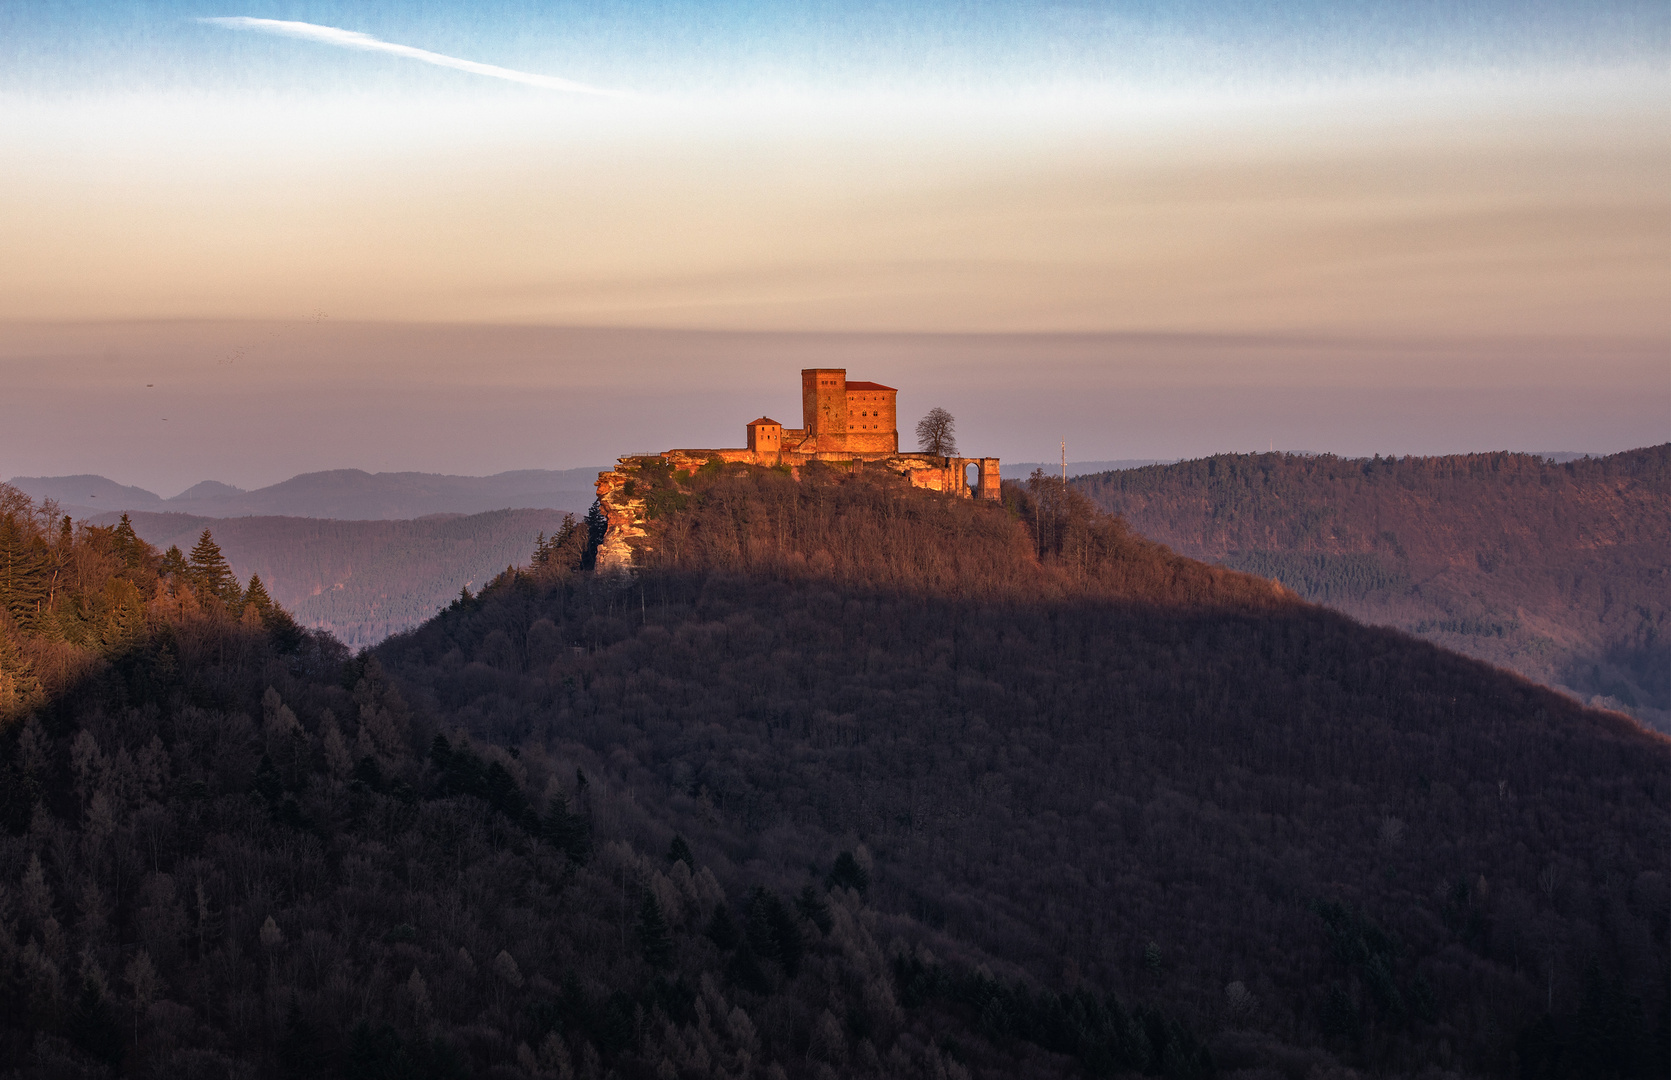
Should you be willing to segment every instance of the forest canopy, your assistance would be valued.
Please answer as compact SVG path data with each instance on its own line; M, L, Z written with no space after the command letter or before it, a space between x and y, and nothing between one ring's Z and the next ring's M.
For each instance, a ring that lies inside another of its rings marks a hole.
M274 603L257 575L245 585L237 581L208 528L202 531L188 557L175 547L161 553L136 535L126 514L112 527L75 523L50 500L37 503L10 485L0 484L0 721L18 716L87 675L92 668L148 648L168 648L176 638L216 634L222 622L273 632L292 644L300 633L289 614Z
M1665 1068L1668 892L1660 859L1671 758L1664 741L1500 671L1303 603L1267 580L1175 556L1048 477L1005 487L1002 505L926 493L867 469L761 470L738 466L648 478L655 522L631 576L584 571L595 529L572 521L516 567L419 628L355 658L326 637L245 624L178 551L158 555L155 589L198 604L148 631L166 646L107 654L0 731L0 1060L16 1075L663 1077L964 1077L1418 1075L1661 1076Z
M1532 454L1497 453L1430 457L1343 459L1331 455L1235 454L1078 477L1071 484L1103 510L1125 518L1135 530L1187 555L1278 579L1304 597L1371 622L1398 627L1449 648L1505 667L1671 731L1671 579L1666 576L1664 538L1671 533L1671 443L1602 457L1558 463Z

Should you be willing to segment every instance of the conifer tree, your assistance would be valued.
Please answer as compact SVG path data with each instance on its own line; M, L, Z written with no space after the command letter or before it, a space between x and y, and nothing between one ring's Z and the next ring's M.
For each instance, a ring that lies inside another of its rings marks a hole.
M201 601L213 597L220 600L230 609L236 609L242 597L242 591L219 547L213 540L210 530L205 529L190 554L188 576Z
M638 933L646 961L654 968L665 968L670 964L673 954L673 944L670 930L659 903L653 892L646 891L640 911Z
M185 557L177 545L172 545L164 554L159 570L161 575L173 578L177 581L188 582L189 574L189 568Z
M133 528L129 514L124 511L118 524L111 533L114 552L130 574L143 568L146 564L149 548L137 535Z
M26 626L33 622L48 594L48 553L41 538L28 527L30 523L19 515L8 514L0 518L0 604L21 624Z
M40 689L40 684L21 648L10 632L11 628L5 615L0 613L0 721L20 715L34 704Z
M243 598L246 605L253 605L264 620L269 617L274 606L273 602L258 574L252 574Z

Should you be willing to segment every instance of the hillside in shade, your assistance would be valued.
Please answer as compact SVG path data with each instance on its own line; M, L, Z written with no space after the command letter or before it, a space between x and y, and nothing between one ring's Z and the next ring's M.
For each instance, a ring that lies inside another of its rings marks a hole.
M1604 457L1556 462L1539 456L1507 453L1425 458L1348 459L1280 454L1230 455L1075 478L1071 484L1104 510L1122 516L1138 532L1185 554L1280 580L1302 596L1374 623L1397 627L1451 649L1489 661L1671 731L1671 571L1665 553L1671 530L1671 443Z
M508 566L525 561L539 534L556 534L566 515L555 510L501 510L471 515L440 515L411 520L334 520L294 517L240 517L217 519L170 513L136 513L129 516L136 534L163 550L175 544L188 551L204 529L210 529L232 568L242 579L258 573L274 598L307 627L326 631L353 649L373 645L432 616L466 588L477 589ZM92 519L95 524L115 525L114 514Z
M944 497L870 471L711 469L640 476L652 522L633 576L588 573L584 529L565 529L528 564L358 660L323 636L268 630L206 551L173 568L153 550L85 527L62 541L35 515L9 527L35 565L80 567L74 597L18 603L3 638L28 655L81 657L43 700L0 730L0 1059L14 1075L672 1077L1664 1076L1671 898L1663 862L1671 744L1622 719L1393 630L1363 626L1260 578L1178 557L1051 481L1006 488L1002 506ZM159 598L127 621L97 597L140 595Z
M902 490L882 477L728 471L644 478L654 526L636 578L615 582L524 574L379 649L416 708L467 719L479 735L585 765L612 826L647 847L679 830L725 882L762 874L791 889L834 851L862 840L875 859L871 903L912 920L895 948L1011 973L1053 993L1085 988L1154 1005L1209 1042L1218 1066L1302 1075L1331 1061L1374 1070L1565 1075L1582 1054L1574 1040L1612 1009L1638 1069L1664 1062L1667 897L1660 839L1666 825L1668 744L1630 723L1399 632L1363 626L1257 578L1192 562L1128 532L1052 482L1009 489L1003 508ZM1014 1046L1025 1026L992 1019L991 1046ZM899 993L931 1005L907 961Z

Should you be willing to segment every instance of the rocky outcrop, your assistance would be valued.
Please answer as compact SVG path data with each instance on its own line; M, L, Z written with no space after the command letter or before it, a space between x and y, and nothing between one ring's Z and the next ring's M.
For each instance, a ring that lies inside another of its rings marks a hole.
M596 487L599 507L608 526L596 552L596 567L599 571L616 572L631 571L635 552L633 541L641 541L648 535L645 527L647 504L637 478L643 458L620 458L616 469L600 473Z
M637 455L620 458L615 469L600 473L597 482L598 504L608 526L596 554L596 568L613 572L631 572L638 551L648 550L648 495L651 486L644 472L651 465L659 476L682 471L692 473L714 462L786 468L798 480L802 467L815 460L834 468L883 468L907 478L913 486L957 496L995 500L999 498L999 458L957 458L918 453L876 455L804 454L786 451L759 451L744 449L677 449L654 455ZM965 478L970 465L978 467L978 482L972 487Z

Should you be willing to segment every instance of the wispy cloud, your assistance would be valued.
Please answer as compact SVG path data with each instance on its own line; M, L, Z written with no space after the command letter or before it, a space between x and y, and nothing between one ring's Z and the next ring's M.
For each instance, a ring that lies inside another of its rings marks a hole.
M348 49L385 53L444 67L543 89L591 95L622 97L624 93L561 78L516 70L446 55L406 45L385 41L365 33L305 22L239 16L200 18L200 22L230 29L251 31L297 38Z

